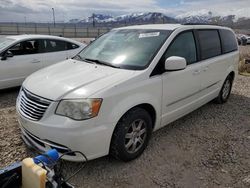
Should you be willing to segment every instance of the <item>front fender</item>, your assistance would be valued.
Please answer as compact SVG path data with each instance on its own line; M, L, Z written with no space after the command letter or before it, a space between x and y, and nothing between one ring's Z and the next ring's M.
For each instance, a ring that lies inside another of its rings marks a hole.
M156 113L156 119L154 127L158 127L158 126L160 123L161 105L158 99L154 98L154 96L144 93L139 93L132 95L128 96L118 103L116 105L113 109L110 114L110 118L113 118L115 122L118 122L122 116L132 108L142 104L147 104L151 105L154 109Z
M108 122L116 125L122 116L133 107L143 104L147 104L151 105L154 109L156 113L155 130L160 124L161 111L162 89L162 81L160 76L152 79L148 78L147 80L136 82L130 83L126 83L126 86L122 85L114 88L110 91L107 91L108 96L104 98L100 114L99 121L102 122Z

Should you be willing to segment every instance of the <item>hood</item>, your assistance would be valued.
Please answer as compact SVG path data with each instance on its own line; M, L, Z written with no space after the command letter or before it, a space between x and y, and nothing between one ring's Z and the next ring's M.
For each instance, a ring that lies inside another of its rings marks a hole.
M105 87L110 86L122 80L127 78L134 73L134 71L115 68L109 67L107 66L88 63L71 59L70 59L40 70L34 73L30 76L24 81L23 86L25 88L29 91L39 96L52 100L59 100L63 98L71 97L69 98L87 98L92 94L97 92Z

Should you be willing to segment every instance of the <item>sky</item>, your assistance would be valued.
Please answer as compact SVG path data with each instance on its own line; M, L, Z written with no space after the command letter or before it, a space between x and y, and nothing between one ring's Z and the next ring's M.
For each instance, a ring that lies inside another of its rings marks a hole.
M0 0L0 22L25 22L25 20L28 22L52 22L52 8L54 8L55 12L56 21L67 21L71 19L80 19L89 16L93 13L109 14L110 15L116 16L129 13L150 12L160 12L173 17L193 12L206 11L211 11L216 14L223 15L227 15L234 14L239 17L250 17L250 0Z

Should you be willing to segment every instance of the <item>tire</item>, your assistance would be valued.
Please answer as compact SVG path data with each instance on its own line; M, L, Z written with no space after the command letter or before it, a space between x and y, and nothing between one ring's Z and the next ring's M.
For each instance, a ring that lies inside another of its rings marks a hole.
M148 112L142 108L136 107L127 112L118 122L113 134L111 142L110 151L110 155L117 159L124 161L129 161L134 159L141 155L147 146L152 133L152 119Z
M232 76L229 75L224 82L220 92L218 96L215 100L215 102L219 104L223 104L223 103L227 102L228 99L230 95L232 87L233 81L233 80Z

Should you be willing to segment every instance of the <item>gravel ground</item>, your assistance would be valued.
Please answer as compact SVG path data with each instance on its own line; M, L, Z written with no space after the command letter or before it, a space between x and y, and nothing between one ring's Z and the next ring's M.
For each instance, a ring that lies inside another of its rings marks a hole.
M221 188L228 187L239 188L250 187L250 77L238 76L233 88L231 97L227 104L221 105L210 103L154 133L148 147L140 158L125 164L109 157L105 157L89 162L84 170L74 177L71 182L78 187L162 187L185 188L206 187ZM0 167L3 167L16 161L28 156L34 156L35 154L27 150L20 138L20 132L16 118L15 111L15 101L18 92L18 88L9 90L1 91L0 98ZM71 173L79 167L79 163L74 163L66 162L65 166L68 173Z

